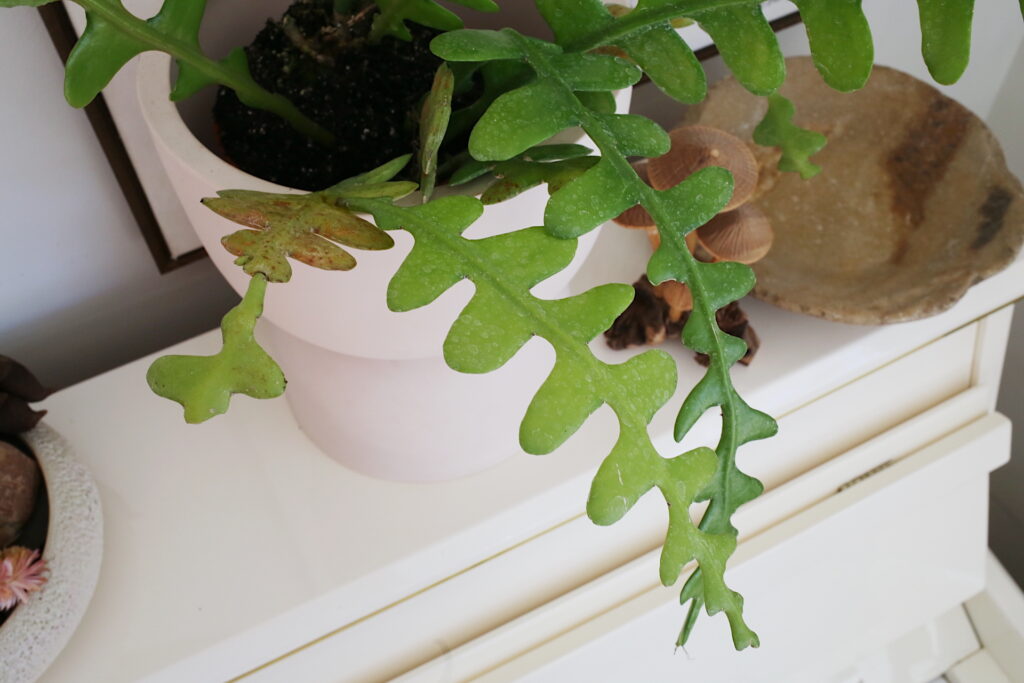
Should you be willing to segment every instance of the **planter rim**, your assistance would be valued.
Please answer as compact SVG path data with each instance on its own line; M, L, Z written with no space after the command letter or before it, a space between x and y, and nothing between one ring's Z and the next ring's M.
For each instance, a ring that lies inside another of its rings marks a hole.
M165 145L187 165L209 174L218 186L229 188L243 187L272 193L297 193L303 191L277 184L247 173L225 161L202 143L189 129L173 101L169 97L171 90L171 57L165 53L148 52L141 55L137 72L137 95L142 112L151 130L160 134Z

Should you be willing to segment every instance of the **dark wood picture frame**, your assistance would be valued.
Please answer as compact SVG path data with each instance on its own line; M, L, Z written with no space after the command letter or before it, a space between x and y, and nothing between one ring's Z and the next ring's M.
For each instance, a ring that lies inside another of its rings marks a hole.
M166 273L205 257L206 253L202 247L173 258L157 218L147 197L102 94L99 94L84 110L154 260L160 273ZM65 8L59 1L37 7L49 35L62 60L66 62L68 56L78 38Z

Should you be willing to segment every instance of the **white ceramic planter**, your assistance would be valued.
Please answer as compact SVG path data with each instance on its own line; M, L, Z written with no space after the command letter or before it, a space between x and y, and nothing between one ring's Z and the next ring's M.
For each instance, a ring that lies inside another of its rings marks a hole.
M49 506L49 522L43 555L48 565L48 582L25 604L18 606L0 629L0 683L23 683L36 680L63 649L84 614L96 586L102 557L102 518L98 490L88 470L74 458L70 447L64 439L43 423L23 436L36 455L47 490Z
M261 333L290 380L286 394L301 427L325 452L353 469L384 478L418 480L453 478L479 470L517 451L515 435L530 396L543 379L545 367L527 364L518 371L463 378L443 366L442 343L453 321L472 295L472 285L464 281L424 309L400 313L386 309L386 286L413 246L410 234L394 231L395 247L384 252L353 252L359 263L354 270L339 274L295 264L290 283L269 288ZM200 200L226 188L283 193L296 191L256 178L228 164L203 145L189 129L169 98L171 65L165 54L144 53L137 74L140 105L173 188L213 262L237 292L243 293L249 280L220 243L222 237L241 228L203 207ZM465 233L467 237L486 237L541 223L548 192L542 185L504 203L487 207L482 218ZM569 295L569 284L596 240L596 231L580 240L575 259L566 269L536 287L533 292L546 299ZM617 93L618 111L628 111L631 90ZM588 142L579 130L556 140ZM526 355L545 366L537 351Z
M355 269L344 273L328 272L295 264L291 281L284 287L273 286L269 292L263 317L298 338L330 350L359 357L385 359L437 357L449 326L469 297L444 297L425 309L401 313L388 311L385 301L386 285L410 250L413 242L408 233L394 231L395 248L380 252L351 251L359 263ZM224 189L243 189L282 193L297 191L256 178L227 163L203 145L189 129L168 97L170 89L170 59L162 53L147 53L141 56L138 72L138 89L142 110L175 193L215 265L239 294L244 293L249 279L220 244L221 238L241 228L204 207L199 201ZM500 204L487 207L483 217L465 233L470 237L484 237L542 223L548 193L543 185ZM575 260L564 270L537 287L540 296L560 297L594 243L595 232L580 240ZM631 92L628 88L617 95L619 111L627 111Z

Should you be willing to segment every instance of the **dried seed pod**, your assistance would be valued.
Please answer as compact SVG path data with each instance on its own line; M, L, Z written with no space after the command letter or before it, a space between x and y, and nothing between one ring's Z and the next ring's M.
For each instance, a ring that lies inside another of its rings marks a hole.
M695 125L678 128L669 133L672 143L670 151L661 157L650 159L647 165L650 184L656 189L663 190L673 187L693 173L709 166L719 166L731 171L734 181L734 193L723 211L730 211L749 201L757 187L759 171L758 164L748 145L737 137L716 128Z
M756 205L748 204L733 211L719 214L696 231L701 246L718 261L734 261L746 264L754 263L764 257L770 249L774 235L770 224L766 216Z
M693 306L692 294L686 285L677 281L672 280L668 280L656 286L655 291L656 295L667 303L669 308L668 314L669 320L674 322L679 320L685 312L692 310Z
M644 228L649 232L653 230L656 232L654 220L643 206L638 204L625 211L613 220L617 224L623 227L630 228ZM643 160L632 164L633 168L641 179L648 183L648 177L647 160Z
M659 297L645 274L633 284L635 294L632 302L619 316L604 334L611 349L623 349L639 345L656 345L662 343L670 333L678 335L678 325L669 330L666 321L668 313L666 302Z

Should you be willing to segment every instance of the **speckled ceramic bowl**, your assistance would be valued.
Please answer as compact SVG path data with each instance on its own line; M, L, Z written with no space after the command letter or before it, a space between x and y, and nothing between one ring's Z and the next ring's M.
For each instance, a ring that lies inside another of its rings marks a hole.
M102 557L102 517L98 490L88 470L74 458L71 447L60 435L43 423L22 437L34 451L43 474L50 505L48 531L43 555L49 567L48 582L27 604L18 606L0 628L0 683L24 683L36 680L53 661L66 644L83 615L95 589Z

